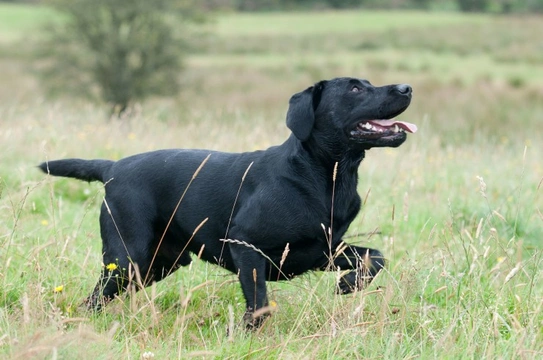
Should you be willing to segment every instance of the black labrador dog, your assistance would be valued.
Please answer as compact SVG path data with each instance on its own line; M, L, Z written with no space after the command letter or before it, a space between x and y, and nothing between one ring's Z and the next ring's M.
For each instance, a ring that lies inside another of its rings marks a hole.
M310 270L341 270L343 274L337 288L338 293L349 293L366 285L384 266L383 256L378 250L345 244L341 239L361 208L361 199L357 192L358 168L366 150L375 147L397 147L406 140L406 132L416 132L416 125L392 119L408 108L413 90L408 84L373 87L368 81L354 78L337 78L327 81L322 81L291 97L286 122L292 133L284 143L262 151L235 153L182 149L160 150L131 156L118 161L69 159L44 162L38 167L47 174L105 183L105 194L100 217L104 269L93 292L86 301L89 308L98 309L127 287L137 269L144 285L160 280L191 261L191 253L207 261L219 265L238 275L246 302L245 320L248 327L260 326L267 304L266 281L286 280Z

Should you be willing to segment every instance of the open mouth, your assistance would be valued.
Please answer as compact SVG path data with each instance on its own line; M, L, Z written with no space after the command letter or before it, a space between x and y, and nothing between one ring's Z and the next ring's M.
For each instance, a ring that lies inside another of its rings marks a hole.
M415 133L417 130L417 125L403 121L399 121L394 119L377 119L373 120L361 121L351 132L352 137L360 139L376 139L386 137L393 137L400 134L404 136L406 132L411 133Z

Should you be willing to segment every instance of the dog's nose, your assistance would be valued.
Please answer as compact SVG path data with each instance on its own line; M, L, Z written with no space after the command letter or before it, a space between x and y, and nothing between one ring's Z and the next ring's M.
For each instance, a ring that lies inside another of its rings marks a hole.
M412 93L412 89L410 85L406 84L399 84L401 85L396 85L396 88L399 93L403 95L409 95Z

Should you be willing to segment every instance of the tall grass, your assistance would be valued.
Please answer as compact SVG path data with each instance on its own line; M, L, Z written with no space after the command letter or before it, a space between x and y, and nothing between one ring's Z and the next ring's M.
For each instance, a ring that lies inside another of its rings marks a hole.
M183 76L186 87L178 99L157 99L136 107L128 122L108 122L102 107L77 98L46 99L20 56L11 59L7 48L1 49L1 73L0 178L0 355L6 358L297 358L310 359L333 358L540 358L543 341L542 241L543 237L543 151L539 131L543 103L541 61L535 46L533 31L540 31L540 19L465 18L454 15L437 23L429 13L391 13L405 21L401 28L382 24L350 32L343 14L323 13L334 30L324 37L307 29L301 34L267 31L285 19L280 14L217 17L219 45L192 57ZM89 314L79 306L94 286L101 267L101 247L97 217L104 190L101 185L44 177L34 168L41 160L65 157L104 158L115 159L156 148L193 147L237 151L260 149L282 142L288 135L283 119L290 95L325 77L361 75L378 84L409 81L414 88L414 101L402 118L418 124L420 131L398 149L371 149L360 167L359 191L364 201L363 209L350 228L347 242L378 248L387 256L387 267L368 289L346 296L333 295L337 273L309 273L292 281L268 284L270 296L278 305L261 330L247 334L240 325L245 305L236 277L215 266L198 261L141 292L115 300L100 314ZM476 37L474 28L492 36L488 43ZM265 23L263 34L249 25L242 24ZM311 21L312 16L300 14L294 15Z

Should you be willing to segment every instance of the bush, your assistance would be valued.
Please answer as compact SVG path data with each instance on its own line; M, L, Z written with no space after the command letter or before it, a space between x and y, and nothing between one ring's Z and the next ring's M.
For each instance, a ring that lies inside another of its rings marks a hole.
M175 95L179 88L178 78L182 63L182 57L186 49L185 42L175 32L184 21L194 19L193 15L186 17L188 8L182 8L173 0L52 0L53 6L66 16L65 22L51 28L50 36L46 41L45 54L50 60L45 67L49 88L54 91L68 91L75 94L88 95L98 93L101 98L112 105L112 109L118 114L122 113L132 101L142 99L151 95Z

